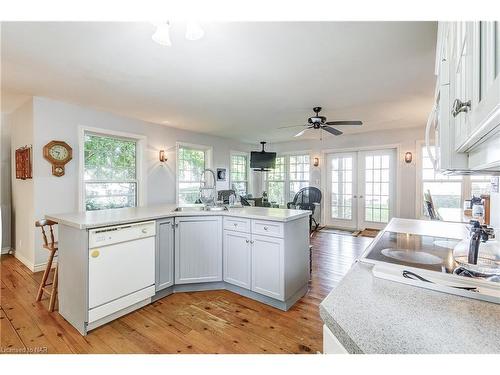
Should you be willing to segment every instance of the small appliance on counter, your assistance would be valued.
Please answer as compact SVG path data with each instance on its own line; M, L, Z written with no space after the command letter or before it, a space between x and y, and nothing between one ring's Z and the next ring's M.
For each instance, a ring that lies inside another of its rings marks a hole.
M476 221L471 221L469 237L465 239L458 239L388 231L382 232L374 242L367 249L358 261L374 265L372 272L374 276L416 286L483 300L500 304L500 241L495 240L495 233L493 229Z

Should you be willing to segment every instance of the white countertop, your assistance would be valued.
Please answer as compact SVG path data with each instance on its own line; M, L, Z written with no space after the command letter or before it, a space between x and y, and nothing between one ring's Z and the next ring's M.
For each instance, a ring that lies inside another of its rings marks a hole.
M290 221L309 216L311 211L274 208L256 207L251 207L231 208L227 211L195 211L175 212L174 210L177 206L173 204L166 204L151 206L128 208L57 214L51 214L45 215L45 218L58 222L60 224L82 229L86 229L157 219L167 217L206 216L225 216L285 222Z
M378 278L373 275L371 265L356 262L347 274L320 305L320 314L324 322L349 353L500 353L500 305L408 285ZM397 219L391 221L384 230L425 235L462 239L468 233L465 224L436 221Z

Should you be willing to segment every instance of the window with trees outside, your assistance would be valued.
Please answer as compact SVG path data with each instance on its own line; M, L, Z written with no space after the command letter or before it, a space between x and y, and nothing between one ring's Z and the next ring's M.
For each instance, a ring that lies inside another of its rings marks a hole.
M310 185L310 159L309 154L297 154L295 155L285 155L277 157L275 168L267 173L266 182L266 189L268 193L268 198L270 202L274 202L283 207L288 202L292 201L296 193L302 188Z
M193 148L184 146L178 146L178 189L177 191L179 204L192 204L196 202L199 197L201 175L206 166L206 150Z
M248 159L248 155L243 153L235 153L231 154L230 173L230 179L232 190L233 188L238 195L246 196L248 192Z
M137 140L121 138L90 133L84 133L84 205L86 211L137 206L138 181L137 176Z
M310 185L309 169L310 165L310 158L308 154L302 155L289 155L289 186L288 201L292 201L293 198L298 191L302 188L306 187Z
M275 168L267 172L267 188L268 198L269 202L275 202L280 205L285 205L285 180L286 176L285 167L285 156L277 156L276 159Z

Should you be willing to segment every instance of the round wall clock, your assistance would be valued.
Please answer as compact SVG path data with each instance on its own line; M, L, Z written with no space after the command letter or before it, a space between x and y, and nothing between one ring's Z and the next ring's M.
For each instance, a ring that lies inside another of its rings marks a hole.
M69 162L72 158L72 148L66 143L62 141L57 141L53 140L43 147L43 155L45 159L49 161L52 165L52 175L59 177L65 175L65 164Z

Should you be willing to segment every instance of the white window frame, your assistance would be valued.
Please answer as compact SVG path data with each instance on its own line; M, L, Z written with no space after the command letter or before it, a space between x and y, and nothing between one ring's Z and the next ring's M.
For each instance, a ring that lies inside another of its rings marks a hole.
M229 189L233 189L232 188L233 181L231 176L232 166L232 157L235 156L246 156L247 160L246 164L247 178L246 185L247 183L247 188L246 190L247 194L251 194L253 189L252 188L252 176L250 166L250 152L230 150L229 171L229 175L228 179L229 183ZM241 181L234 181L237 182L243 182Z
M176 179L176 190L175 194L176 198L176 205L179 206L179 148L188 148L205 152L205 168L213 169L213 148L212 146L197 144L190 143L178 141L176 144L176 169L175 173Z
M283 181L284 183L284 205L280 205L280 207L286 207L287 203L292 201L294 199L290 195L290 160L290 156L309 155L309 184L311 187L311 177L312 165L311 150L306 150L304 151L300 151L286 152L277 154L277 157L285 157L284 167L285 166L284 170L285 178ZM268 183L267 172L265 172L264 181L263 180L264 189L267 193L269 190ZM281 181L274 181L279 183ZM305 181L304 179L299 181Z
M423 153L424 152L425 141L416 141L416 184L417 182L416 191L416 197L415 218L427 218L422 214L423 200L423 186L422 165ZM461 182L461 204L465 200L471 198L472 190L472 183L471 176L464 175L461 180L450 180L452 181Z
M143 135L112 130L103 128L80 126L79 129L79 139L78 143L79 147L79 158L78 177L79 181L78 186L78 208L79 212L85 212L85 179L84 181L85 163L84 153L85 145L85 134L88 133L105 137L109 137L128 140L132 140L136 142L136 167L137 195L136 207L144 206L146 204L147 196L147 178L144 172L146 170L144 152L147 146L147 137Z

